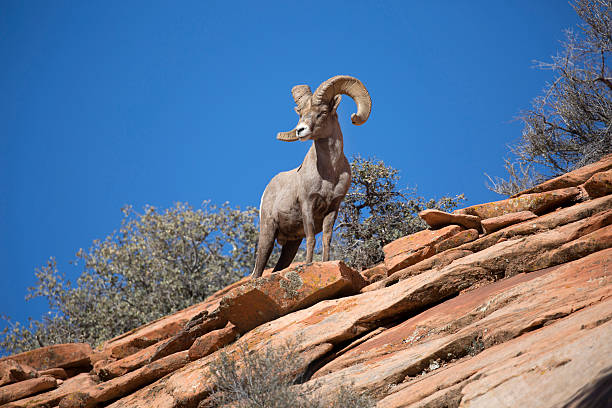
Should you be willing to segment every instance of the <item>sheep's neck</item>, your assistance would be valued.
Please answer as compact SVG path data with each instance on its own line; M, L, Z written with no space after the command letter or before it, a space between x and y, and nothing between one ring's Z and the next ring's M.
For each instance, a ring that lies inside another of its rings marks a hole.
M319 172L323 176L330 175L330 173L337 175L338 171L344 164L346 160L343 151L343 136L338 123L334 131L330 137L326 138L316 139L310 149Z
M338 125L330 137L327 137L322 139L318 139L313 142L311 150L313 150L317 163L325 164L330 163L335 169L337 164L343 162L344 154L344 143L342 139L342 133L340 130L340 126Z

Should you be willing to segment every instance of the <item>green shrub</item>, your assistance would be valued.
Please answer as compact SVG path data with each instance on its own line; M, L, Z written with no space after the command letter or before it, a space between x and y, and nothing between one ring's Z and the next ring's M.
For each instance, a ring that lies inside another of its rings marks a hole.
M422 210L432 208L449 211L456 207L464 198L463 194L453 197L443 197L438 200L431 199L427 200L416 195L416 190L402 189L397 187L399 180L399 171L372 158L362 158L358 156L351 161L352 185L341 206L335 229L334 256L338 259L343 259L351 266L361 269L375 265L384 259L383 246L392 241L406 235L412 234L428 227L417 215Z
M251 270L254 260L257 210L251 208L244 211L230 208L227 204L217 207L205 202L201 208L196 210L186 204L177 203L174 207L161 212L149 205L140 215L129 206L123 209L124 218L120 229L102 241L96 240L88 251L78 250L76 264L82 265L82 272L74 284L59 272L54 258L36 271L37 285L31 288L26 298L44 297L49 301L51 311L39 321L31 320L28 326L9 322L0 341L0 347L10 354L55 343L72 342L87 342L94 345L156 319L200 302L212 293L239 279Z

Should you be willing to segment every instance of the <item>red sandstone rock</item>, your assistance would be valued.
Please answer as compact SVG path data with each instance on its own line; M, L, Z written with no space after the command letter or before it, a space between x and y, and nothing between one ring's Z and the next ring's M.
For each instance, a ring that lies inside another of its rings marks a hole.
M461 226L451 225L442 229L434 231L430 230L425 230L409 236L401 238L385 246L385 253L388 254L385 259L385 266L388 275L394 274L398 271L409 269L413 266L420 264L426 267L412 268L408 275L413 276L419 272L432 268L431 264L425 261L439 253L452 249L465 243L470 242L478 238L479 234L476 229L465 230L461 230ZM438 257L438 261L445 257Z
M586 191L591 198L595 198L604 196L612 193L612 169L604 172L597 173L590 177L588 181L585 182L583 186Z
M126 357L118 360L102 360L95 364L93 368L95 373L104 381L123 375L128 372L135 370L145 365L150 362L152 357L161 343L156 343L148 347Z
M201 304L208 308L195 315L171 338L163 340L120 360L100 363L96 365L95 370L101 378L106 379L117 377L158 359L190 348L196 339L211 331L223 328L229 322L235 325L238 333L243 333L263 323L298 309L307 307L323 299L357 293L366 283L361 275L339 261L300 265L251 281L245 281L242 285L234 287L213 301ZM172 317L175 322L180 312Z
M568 173L540 184L530 189L523 191L512 197L517 197L525 194L536 193L560 189L570 187L574 187L584 183L594 174L605 171L612 168L612 155L608 155L597 162L590 164Z
M569 263L529 273L523 273L462 294L425 311L359 345L320 369L312 377L317 378L359 363L378 359L379 355L384 355L444 337L451 338L455 333L464 336L460 331L466 327L483 333L480 337L484 347L504 340L500 335L507 339L521 334L525 329L544 322L543 318L554 320L571 313L585 304L597 302L612 292L612 286L602 286L595 281L607 275L607 268L612 265L612 248ZM576 296L574 287L582 287L584 292L580 296Z
M387 278L373 283L362 289L362 292L376 290L391 285L429 269L439 269L458 259L486 249L500 242L510 240L516 240L523 237L531 236L595 216L612 208L612 195L580 203L568 208L564 208L560 210L534 219L529 222L519 223L496 232L482 236L476 240L462 245L452 250L441 253L405 269L393 273ZM576 238L567 237L571 240ZM521 253L515 255L520 257ZM540 250L545 251L546 247Z
M38 375L37 371L30 367L26 365L20 364L13 360L9 358L9 359L0 360L0 386L9 384L37 377Z
M471 215L459 214L453 214L434 209L430 209L419 212L418 216L422 219L432 228L436 229L450 225L459 225L467 229L475 229L479 231L483 231L480 224L481 221L479 217Z
M10 359L20 364L24 364L38 370L44 370L50 368L63 368L86 367L90 365L89 355L93 352L88 344L82 343L72 343L70 344L61 344L49 346L29 351L11 356L6 358L0 359L0 362Z
M101 361L105 361L112 360L111 353L109 350L105 351L97 349L94 349L90 355L90 357L89 357L91 365L95 367L95 365L99 363Z
M582 248L577 252L567 251L563 258L540 258L543 254L609 225L612 221L612 210L608 210L579 221L564 225L553 230L548 231L518 239L499 242L490 247L455 261L442 270L483 269L494 275L510 276L522 272L529 272L554 265L558 262L565 262L580 258L593 251L612 246L612 241L603 241L600 246L593 245ZM542 259L538 262L530 262L534 259Z
M168 316L164 317L128 332L109 340L103 344L101 356L97 359L121 359L175 335L195 316L203 312L211 313L218 308L222 297L234 289L250 281L250 277L246 277L216 292L202 302Z
M268 276L274 273L284 272L285 270L290 269L294 269L307 264L304 262L293 262L286 268L280 271L274 271L274 268L267 268L262 272L262 276Z
M369 282L373 282L377 280L381 279L387 276L388 272L386 267L384 263L380 264L368 269L361 272L362 276Z
M311 264L299 265L295 268L285 270L264 279L260 278L236 290L243 291L248 287L252 287L264 293L276 302L281 313L284 314L307 307L320 301L331 297L351 295L357 293L366 283L361 275L347 266L341 261L331 261L327 262L316 262ZM239 328L238 315L236 319L228 319ZM245 311L238 308L235 314L243 315ZM246 326L253 327L252 323L246 323Z
M103 346L103 351L109 354L112 358L121 359L133 354L158 342L174 335L181 330L188 321L197 314L210 309L214 310L219 304L220 298L216 297L190 307L145 325L105 342Z
M193 322L192 327L188 326L176 335L159 346L151 360L182 350L188 349L196 338L212 330L223 327L228 321L235 325L238 332L243 333L261 324L296 310L307 307L323 299L357 293L366 283L362 276L340 261L314 263L307 265L299 265L294 269L286 269L277 273L248 282L224 295L220 302L218 309L211 314L202 317L201 322Z
M315 379L351 366L375 358L380 354L391 350L396 351L425 341L441 335L446 331L450 332L462 327L460 323L469 324L475 310L488 303L487 310L495 310L490 303L490 299L494 299L502 293L541 276L548 271L544 270L527 274L525 273L484 286L458 296L431 308L417 315L394 327L388 329L370 339L349 350L331 362L320 368L311 377ZM450 325L455 325L451 329Z
M489 203L481 204L453 211L454 214L461 214L474 215L479 217L483 220L504 215L509 213L525 211L530 211L536 214L541 215L573 200L580 194L580 190L574 186L568 188L531 194L525 194L518 197Z
M395 272L391 271L390 276L394 276L394 278L387 278L381 274L374 275L369 281L370 285L365 287L360 291L364 292L382 287L378 282L385 281L384 286L388 286L393 279L393 283L410 276L413 276L431 269L438 269L449 264L454 260L473 253L469 251L454 250L454 248L463 244L477 239L479 235L478 231L474 229L470 229L458 233L436 244L429 248L427 253L431 256L412 265L406 267ZM376 287L372 284L377 283ZM384 269L386 274L386 266Z
M30 379L16 383L7 385L0 387L0 404L4 404L13 401L47 390L57 387L57 381L55 378L48 376L42 376L40 377Z
M607 211L608 218L601 218L602 224L608 224L608 225L590 232L574 240L567 242L559 247L542 253L528 259L524 260L527 269L532 270L540 269L549 265L558 265L602 250L612 246L612 225L609 225L612 221L612 211Z
M367 283L358 273L338 261L303 265L251 281L247 278L220 291L204 302L181 311L106 342L103 349L119 360L165 339L170 344L178 341L167 338L178 335L185 325L198 314L207 313L210 319L216 319L216 323L206 330L222 328L230 319L241 331L245 331L263 322L282 314L304 307L325 298L355 293ZM163 346L167 350L156 356L167 355L182 349L188 349L195 338L205 333L201 332L177 346ZM299 287L293 297L293 286ZM183 333L179 338L185 338Z
M457 259L473 254L473 251L458 249L453 249L442 252L415 264L400 270L392 273L387 277L379 280L373 281L361 290L362 293L387 287L400 281L430 270L438 270L448 265Z
M601 375L609 361L601 357L612 352L608 339L612 333L612 325L609 312L612 306L609 301L575 312L564 319L501 344L492 347L471 358L466 358L442 367L420 377L406 379L391 390L389 395L378 402L377 407L386 408L412 407L417 408L448 406L491 407L524 407L529 406L545 408L562 406Z
M41 370L38 374L42 376L45 375L51 376L57 379L64 380L66 380L68 377L66 370L62 368L51 368L53 369Z
M215 330L208 333L196 339L192 346L190 348L188 354L190 360L196 360L210 354L228 344L236 339L239 333L234 325L230 321L223 329Z
M475 240L479 237L479 232L475 229L470 229L468 230L462 231L434 245L434 249L436 254L455 248L461 245Z
M10 407L31 408L44 408L56 406L62 398L70 394L86 388L95 386L96 384L95 378L86 373L83 373L66 380L55 389L27 398L14 401L9 405Z
M314 385L327 391L351 378L360 390L380 391L387 389L393 381L401 381L404 376L416 375L432 365L430 361L450 355L460 358L472 347L477 350L480 342L488 347L513 338L571 314L612 294L612 286L600 284L610 269L612 248L594 254L576 262L551 269L526 278L514 278L510 285L481 295L482 303L457 306L465 318L441 311L432 323L432 331L410 347L410 336L401 335L397 342L400 351L394 352L395 348L385 346L386 340L381 342L382 357L369 360L361 366L357 365L320 377ZM306 350L315 347L342 343L366 333L375 322L406 314L409 310L420 310L426 305L448 296L450 287L455 290L469 282L486 279L485 271L473 267L466 269L446 268L441 272L424 273L387 288L347 298L325 301L262 325L246 334L235 343L226 347L228 353L242 345L248 345L249 349L278 346L289 340L299 339L299 348ZM144 401L157 407L177 407L204 398L210 383L207 366L216 358L214 354L191 363L155 384L112 404L114 408L139 405ZM441 326L443 316L450 316L449 327ZM605 319L606 315L599 312L597 319ZM576 297L576 287L584 288ZM357 348L373 342L375 337ZM612 309L606 307L607 314L612 313Z
M424 230L408 236L403 237L388 244L383 247L385 255L385 265L389 274L414 264L432 256L435 254L434 246L439 243L461 232L463 228L456 225L451 225L438 230Z
M537 217L533 212L529 211L521 211L519 212L510 213L496 217L486 219L482 221L482 226L485 233L489 234L493 232L497 231L508 226L532 219Z
M78 408L92 407L105 402L128 394L184 366L189 360L187 351L183 351L163 358L139 369L112 380L82 389L78 392L64 397L60 402L59 406L62 408Z
M457 360L509 341L544 326L549 326L583 308L595 305L612 294L612 285L602 286L601 281L608 274L607 270L612 264L612 248L571 263L530 274L522 275L466 293L426 311L366 341L320 369L313 376L314 381L306 384L325 393L342 384L342 380L350 377L357 389L383 396L389 392L389 385L403 382L407 384L414 383L422 375L440 369L439 379L444 381L446 375L441 368ZM600 304L594 317L579 320L584 324L599 320L603 322L612 317L611 303L607 301L607 308ZM508 364L504 377L513 377L512 364ZM583 288L582 293L576 297L575 287ZM600 347L605 339L600 339ZM612 329L611 323L608 332Z

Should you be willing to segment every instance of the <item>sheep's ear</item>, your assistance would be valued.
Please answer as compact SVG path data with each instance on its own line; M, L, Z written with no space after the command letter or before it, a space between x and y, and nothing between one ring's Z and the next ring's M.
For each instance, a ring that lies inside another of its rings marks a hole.
M339 94L335 96L334 97L332 101L332 110L331 108L332 113L336 113L336 111L341 101L342 97L343 96Z
M300 114L300 112L297 106L295 108L294 106L294 110L299 116Z

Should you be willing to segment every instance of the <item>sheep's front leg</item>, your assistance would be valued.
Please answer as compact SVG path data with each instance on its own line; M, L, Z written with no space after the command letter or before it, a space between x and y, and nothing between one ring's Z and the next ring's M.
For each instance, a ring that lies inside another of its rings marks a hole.
M326 215L323 221L323 225L322 229L323 233L323 239L322 244L323 248L323 252L322 261L329 261L330 255L330 248L334 224L337 216L337 210L331 212Z
M257 278L261 276L273 249L276 235L276 224L269 222L261 221L256 256L256 261L254 269L251 275L252 278Z
M312 205L311 203L307 203L302 206L302 215L304 228L304 232L306 237L306 263L311 263L313 260L314 250L316 241L315 234L314 215L313 217Z

